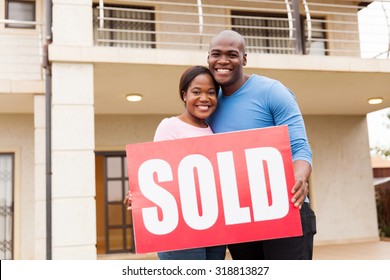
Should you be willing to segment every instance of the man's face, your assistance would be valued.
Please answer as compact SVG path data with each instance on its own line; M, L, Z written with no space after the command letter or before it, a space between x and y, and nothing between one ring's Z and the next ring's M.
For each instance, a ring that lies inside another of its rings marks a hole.
M221 35L214 38L211 43L209 49L208 62L209 68L212 74L219 84L224 88L231 86L233 86L237 83L241 83L244 76L243 68L246 64L246 54L244 51L244 47L240 40L232 36L225 35Z

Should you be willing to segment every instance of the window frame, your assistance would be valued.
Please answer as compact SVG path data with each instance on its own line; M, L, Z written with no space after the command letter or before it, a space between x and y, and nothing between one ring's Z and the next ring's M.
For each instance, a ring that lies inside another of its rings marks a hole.
M119 47L124 46L128 47L137 48L152 48L152 49L156 48L156 36L154 32L156 31L155 15L153 13L149 20L154 23L150 23L150 29L140 29L143 31L147 31L152 33L150 39L150 41L137 43L138 42L125 42L121 43L111 42L103 43L102 46ZM137 9L143 11L153 11L156 9L152 6L123 5L111 4L105 4L104 7L112 8L133 9ZM98 25L99 25L98 14L96 11L98 11L99 4L94 2L93 7L93 20L94 38L95 44L99 44L96 43L99 36ZM104 24L108 26L104 28L113 29L116 23L110 20L106 20ZM115 15L115 10L107 10L108 15L109 18L113 18ZM107 31L109 36L109 40L115 40L114 36L114 32L110 31ZM128 28L119 28L116 30L121 30L121 29L125 30ZM142 47L137 47L138 43Z
M28 20L35 23L36 19L36 1L34 0L5 0L5 18L8 20L14 20L16 19L11 19L9 18L10 8L10 4L15 3L22 3L28 5L32 7L32 11L30 15L32 16L32 20ZM25 29L35 29L35 24L12 23L11 23L6 23L5 26L6 28ZM24 21L22 20L17 20L20 21Z

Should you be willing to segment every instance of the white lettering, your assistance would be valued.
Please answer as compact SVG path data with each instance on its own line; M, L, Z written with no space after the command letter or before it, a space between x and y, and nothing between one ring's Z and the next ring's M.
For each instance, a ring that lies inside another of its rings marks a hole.
M157 183L174 181L170 163L160 159L153 159L145 161L138 170L138 176L140 192L156 206L142 208L142 212L145 228L152 233L158 235L167 234L175 230L179 222L179 213L178 202L181 206L182 217L187 225L196 230L204 230L212 227L216 222L219 215L218 198L216 186L216 181L212 164L208 158L199 154L194 154L184 157L180 162L178 168L178 186L180 201L176 201L177 196L168 191ZM251 205L243 207L240 204L240 197L234 162L233 151L217 152L217 160L225 223L227 225L251 223L252 219L250 211L253 211L253 221L263 221L283 218L288 214L289 208L288 193L283 160L281 153L273 147L262 147L258 148L245 149L246 162L250 193L246 194L251 200ZM159 217L159 206L163 217ZM153 175L158 175L156 183Z
M254 219L256 221L262 221L282 218L288 214L289 207L287 187L282 156L277 149L270 147L265 147L263 148L259 148L247 149L245 150L251 194ZM268 168L269 186L271 197L268 197L263 160L267 163ZM270 205L269 201L273 201Z
M189 155L182 159L178 167L178 180L180 191L180 195L183 217L188 226L194 229L199 230L210 228L216 221L218 217L218 205L215 181L213 168L209 160L204 156L197 154ZM196 169L199 187L201 214L198 208L198 202L196 191L196 182L194 172Z
M236 174L234 165L233 152L221 152L217 153L217 157L220 179L224 212L225 216L225 221L227 225L245 223L249 223L251 220L250 214L249 207L240 207L239 196L238 192Z
M158 217L158 210L156 206L152 207L142 208L142 214L146 229L152 233L158 235L166 234L172 232L177 227L179 219L178 210L175 198L172 194L154 182L153 174L157 172L158 182L165 182L173 180L172 170L168 162L160 159L152 159L144 162L140 167L138 173L138 177L140 190L145 197L160 207L163 214L161 222Z

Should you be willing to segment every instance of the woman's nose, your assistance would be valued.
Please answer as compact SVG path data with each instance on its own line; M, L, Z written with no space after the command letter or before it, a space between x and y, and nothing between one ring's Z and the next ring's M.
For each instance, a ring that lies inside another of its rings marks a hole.
M203 101L207 101L208 99L208 95L205 93L200 95L200 100Z

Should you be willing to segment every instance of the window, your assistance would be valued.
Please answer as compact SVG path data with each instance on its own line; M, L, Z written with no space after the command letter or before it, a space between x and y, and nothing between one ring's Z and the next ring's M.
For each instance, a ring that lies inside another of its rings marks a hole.
M305 37L304 52L305 54L314 55L326 55L326 51L327 47L326 48L325 28L324 19L316 18L312 18L311 22L311 38L312 39L308 40L308 30L309 29L305 28ZM307 25L307 21L305 20L304 22L306 27Z
M295 38L290 38L290 32L291 32L287 15L281 14L268 14L253 12L232 11L232 29L243 35L246 41L248 51L259 53L286 54L295 54ZM310 54L325 55L325 36L323 24L321 20L312 20L311 23L312 29L310 42L307 40L308 36L308 32L302 23L303 33L305 35L303 47L305 54ZM306 24L302 17L302 21Z
M93 15L94 21L94 36L96 45L122 47L145 48L155 48L155 27L154 8L152 7L129 6L109 5L104 5L103 11L104 17L101 18L102 13L98 5L94 5Z
M0 153L0 229L0 259L5 260L9 259L13 259L13 221L14 185L14 155L10 154Z
M34 24L19 23L25 21L35 21L35 1L29 0L6 0L6 19L15 21L19 21L15 23L7 23L5 27L12 28L34 28Z
M232 29L243 35L246 41L248 51L259 53L294 53L294 47L293 42L289 37L289 25L287 17L283 15L278 15L262 14L251 12L232 11Z

